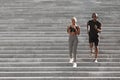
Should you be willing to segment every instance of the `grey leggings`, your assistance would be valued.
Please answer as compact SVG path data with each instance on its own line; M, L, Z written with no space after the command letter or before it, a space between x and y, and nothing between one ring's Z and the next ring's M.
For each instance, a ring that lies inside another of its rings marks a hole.
M75 34L75 36L71 36L70 34L69 39L69 50L70 58L74 58L74 62L76 62L76 58L77 48L78 42L78 38ZM73 54L72 55L72 53L73 53Z

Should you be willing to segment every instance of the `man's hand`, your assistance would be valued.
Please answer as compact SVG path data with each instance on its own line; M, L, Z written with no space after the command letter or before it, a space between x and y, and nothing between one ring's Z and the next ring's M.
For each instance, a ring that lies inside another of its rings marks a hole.
M97 27L95 24L95 30L96 28L97 32L101 32L102 30L98 28Z

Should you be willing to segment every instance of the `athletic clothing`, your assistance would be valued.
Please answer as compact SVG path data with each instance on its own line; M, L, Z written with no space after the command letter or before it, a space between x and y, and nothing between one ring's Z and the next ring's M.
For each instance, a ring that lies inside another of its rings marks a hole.
M72 27L70 26L69 30L70 28L70 32L75 32L76 30ZM78 27L76 26L77 31L78 29Z
M73 35L69 35L69 50L70 58L71 58L75 59L72 61L76 62L76 57L77 51L78 39L77 35L78 35L76 32L75 28L74 28L70 25L67 30L68 31L70 31L70 33L76 33ZM77 31L79 28L77 25L76 27Z
M94 42L96 47L97 46L98 46L99 41L99 37L98 32L96 29L101 29L101 23L98 21L90 20L90 22L89 20L87 24L89 28L89 43Z
M77 50L78 41L78 37L75 35L76 36L71 36L70 34L69 39L69 52L71 59L73 56L74 60L72 61L76 62L76 58Z

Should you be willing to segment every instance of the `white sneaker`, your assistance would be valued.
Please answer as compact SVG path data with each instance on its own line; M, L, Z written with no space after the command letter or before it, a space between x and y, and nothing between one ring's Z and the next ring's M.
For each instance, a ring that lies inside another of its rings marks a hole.
M77 63L73 63L73 67L76 68L77 67Z
M98 62L96 58L94 62L97 63Z
M69 63L73 63L73 58L70 58Z

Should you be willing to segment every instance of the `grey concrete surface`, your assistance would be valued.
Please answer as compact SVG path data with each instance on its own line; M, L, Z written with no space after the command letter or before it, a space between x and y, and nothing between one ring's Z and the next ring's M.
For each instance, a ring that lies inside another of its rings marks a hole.
M120 34L120 0L0 0L0 80L120 80ZM98 13L99 19L102 23L102 32L100 36L100 45L99 43L100 52L98 60L98 64L93 62L94 57L90 57L89 49L88 38L86 30L86 25L87 21L91 19L91 14L94 12ZM78 20L77 24L81 26L81 34L79 37L78 53L77 58L78 68L72 68L72 64L68 63L69 59L68 52L68 35L66 31L67 26L70 25L70 20L74 15Z

